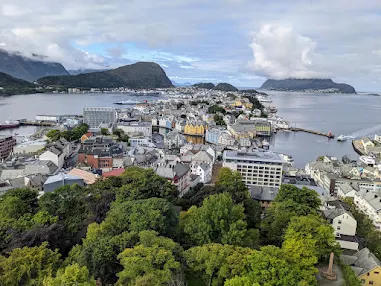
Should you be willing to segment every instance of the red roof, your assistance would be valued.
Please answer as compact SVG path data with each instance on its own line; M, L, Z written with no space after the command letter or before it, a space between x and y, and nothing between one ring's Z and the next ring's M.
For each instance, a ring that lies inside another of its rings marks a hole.
M118 168L120 169L116 169L108 172L104 172L102 175L107 178L107 177L118 176L122 175L124 173L125 169L123 168Z

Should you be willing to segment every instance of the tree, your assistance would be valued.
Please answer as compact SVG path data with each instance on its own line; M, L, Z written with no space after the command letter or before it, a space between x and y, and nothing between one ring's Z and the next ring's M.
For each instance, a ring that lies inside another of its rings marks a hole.
M336 252L338 254L339 247L335 239L334 232L333 228L327 221L320 217L316 215L309 215L305 216L293 217L288 225L287 230L285 234L284 241L283 245L296 245L295 240L298 241L313 239L314 241L314 249L310 248L312 250L316 252L316 255L319 260L327 259L332 251Z
M207 244L200 246L194 247L187 250L184 255L188 268L195 277L200 277L204 284L205 285L222 285L224 281L237 275L242 275L246 273L247 263L248 256L253 253L253 249L219 244Z
M104 136L110 135L108 128L101 128L101 131L100 131L102 135L106 135Z
M172 202L176 201L178 193L177 188L165 179L159 176L151 169L145 169L137 167L132 167L127 169L121 177L123 181L123 185L117 194L117 201L133 200L137 200L150 198L154 197L159 198L164 198Z
M83 188L77 185L72 185L70 186L64 186L57 189L53 192L44 194L39 201L39 205L42 210L47 212L52 216L57 216L59 220L63 222L67 229L68 233L75 233L82 227L84 220L88 217L89 213L87 208L85 196L85 192Z
M73 264L66 267L67 268L59 269L55 278L49 277L45 278L43 285L46 286L59 286L66 285L87 286L96 286L95 278L89 277L89 271L85 266L81 266L77 264Z
M114 202L105 220L102 224L103 229L112 236L117 235L125 231L139 232L145 230L153 230L164 236L172 237L176 234L176 230L178 223L178 216L171 203L170 203L164 199L155 198L133 201L126 201L121 203L117 202Z
M124 269L117 274L119 278L117 285L167 285L171 280L174 274L181 270L181 265L179 261L182 251L180 246L172 240L168 238L158 236L158 233L151 231L142 231L139 235L140 239L139 243L132 248L128 248L118 255L118 258Z
M310 214L316 214L319 206L320 206L320 201L316 192L308 189L304 187L300 189L294 186L286 185L282 185L271 207L266 210L261 226L261 232L263 243L280 246L283 241L284 235L291 218L295 216L306 216Z
M180 225L185 235L185 241L189 242L193 245L201 245L213 242L227 244L249 246L255 246L258 241L247 241L248 237L252 235L256 232L253 230L248 231L244 213L244 209L242 205L235 204L229 194L224 193L224 194L213 195L206 199L204 201L201 207L192 206L187 212L183 212L180 217Z
M41 285L45 277L49 277L53 275L60 264L60 255L57 251L53 251L47 248L47 243L43 243L41 246L29 248L27 247L15 249L9 254L9 257L0 256L0 285L14 286L23 285Z
M283 250L274 246L266 246L261 248L261 251L254 251L252 255L248 259L248 273L241 276L236 276L236 277L226 281L225 286L236 286L261 285L272 286L295 285L316 285L316 279L314 275L307 277L303 275L306 273L301 273L298 268L288 262L285 258L288 255Z
M47 137L52 141L56 141L60 138L61 134L59 130L53 129L49 131L46 134Z
M216 184L216 189L218 193L228 192L236 202L242 202L246 199L249 198L249 194L248 189L244 182L242 181L242 177L240 173L236 171L232 171L231 169L225 167L220 169L218 173Z

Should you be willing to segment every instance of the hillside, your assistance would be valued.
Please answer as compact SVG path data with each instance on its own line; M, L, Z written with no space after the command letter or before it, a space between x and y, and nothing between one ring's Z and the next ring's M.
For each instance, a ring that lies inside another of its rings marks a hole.
M53 75L67 75L69 74L66 70L60 63L48 62L42 60L42 58L37 56L33 59L26 58L18 54L12 54L0 49L0 72L5 73L17 78L29 81L34 81L41 77Z
M162 68L158 64L150 62L141 62L120 67L119 68L105 71L88 73L84 74L65 76L52 76L40 78L38 82L43 85L50 85L66 87L89 88L109 88L124 87L136 89L145 88L161 88L172 87L172 84Z
M232 91L238 91L238 89L232 85L228 83L219 83L214 89L214 90L227 91L225 92Z
M0 87L5 88L33 88L35 85L27 81L13 77L8 74L1 72L0 73Z
M191 85L194 87L208 89L214 89L215 87L216 86L212 83L199 83Z
M350 94L356 93L355 89L351 86L347 84L341 83L336 83L329 79L297 79L292 78L283 80L278 80L268 79L261 87L261 89L269 90L288 91L316 92L333 93L352 93Z

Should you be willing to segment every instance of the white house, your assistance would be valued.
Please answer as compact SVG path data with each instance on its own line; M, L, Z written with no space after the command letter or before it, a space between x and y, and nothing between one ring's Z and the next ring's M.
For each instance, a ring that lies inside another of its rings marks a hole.
M200 178L200 182L205 184L206 183L210 182L212 178L212 169L209 164L202 163L197 167L195 174L201 177Z
M329 223L332 225L336 240L340 244L341 248L345 249L358 250L358 241L356 237L357 221L349 211L349 206L345 203L338 200L328 201L327 203L326 210L324 210L324 214Z
M66 158L70 155L71 147L70 143L66 140L61 138L61 139L55 142L53 146L52 146L46 151L39 156L39 160L42 161L51 161L60 169L63 167L65 159Z
M381 191L370 191L366 189L359 189L361 190L357 192L354 197L354 202L357 207L363 212L368 215L368 216L373 222L377 229L381 230Z

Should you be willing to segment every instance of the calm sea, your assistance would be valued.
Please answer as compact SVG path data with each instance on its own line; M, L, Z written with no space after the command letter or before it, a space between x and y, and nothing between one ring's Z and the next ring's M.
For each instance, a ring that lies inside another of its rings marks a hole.
M278 107L278 114L294 126L307 128L322 132L332 131L337 136L341 134L359 137L366 136L373 136L381 133L381 97L365 95L342 95L282 92L269 92L273 101L270 105ZM23 119L34 119L35 115L46 114L81 114L84 106L116 106L112 103L122 100L135 99L152 101L159 98L146 96L136 97L123 94L37 94L33 95L20 95L8 97L0 97L0 121ZM340 158L345 155L355 159L359 156L352 149L350 140L342 143L319 136L299 132L285 133L280 132L271 138L270 143L271 150L288 154L294 157L296 167L303 167L308 162L314 160L320 155L332 155ZM28 135L34 132L35 127L25 127L14 130L2 130L2 134L13 134L17 131L21 135Z

